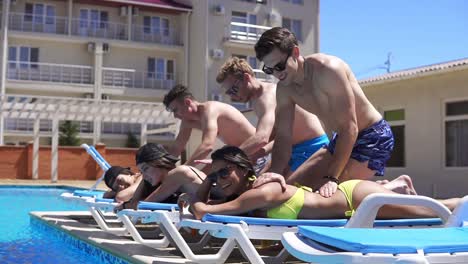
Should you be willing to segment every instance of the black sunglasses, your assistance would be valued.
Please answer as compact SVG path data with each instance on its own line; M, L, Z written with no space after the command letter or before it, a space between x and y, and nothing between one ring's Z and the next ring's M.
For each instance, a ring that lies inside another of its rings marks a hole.
M222 168L217 171L211 173L206 177L212 182L216 182L218 178L219 177L224 179L228 177L232 168L228 167L224 167L226 168Z
M237 94L239 90L238 82L240 81L238 78L230 88L226 90L225 94L230 95L228 96L233 96Z
M281 72L285 70L287 63L288 60L291 55L289 54L283 62L280 62L276 64L276 65L272 67L267 67L265 64L262 69L262 71L266 74L271 75L275 72L273 71Z

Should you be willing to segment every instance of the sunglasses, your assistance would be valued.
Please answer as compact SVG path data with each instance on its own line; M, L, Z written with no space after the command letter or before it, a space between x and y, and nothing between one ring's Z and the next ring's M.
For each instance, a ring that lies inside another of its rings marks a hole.
M272 67L267 67L265 64L262 69L262 71L266 74L271 75L275 72L273 71L281 72L285 70L287 63L288 60L291 55L289 54L283 62L280 62L276 64L276 65Z
M228 89L227 89L225 93L230 96L233 96L237 94L239 90L239 88L238 84L240 80L238 79L237 79L232 86Z
M218 178L220 178L224 179L228 177L232 168L228 167L224 167L226 168L222 168L217 171L211 173L206 177L212 182L216 182Z

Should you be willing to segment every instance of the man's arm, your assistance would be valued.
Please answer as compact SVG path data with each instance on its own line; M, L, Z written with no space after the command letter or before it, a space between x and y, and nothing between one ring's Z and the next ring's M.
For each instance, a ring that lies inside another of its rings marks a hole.
M258 120L255 134L242 143L240 147L250 158L256 153L263 147L268 144L270 136L272 132L274 126L275 120L275 99L272 95L272 98L265 98L265 100L258 101L255 105L254 110L258 118ZM253 159L252 162L256 162Z
M345 71L341 66L324 67L319 74L322 76L319 85L327 95L329 104L330 116L335 118L334 123L339 137L336 143L335 151L332 157L326 176L338 179L340 176L349 159L358 134L358 127L355 109L355 98L349 81ZM332 195L336 190L336 183L329 182L320 188L320 192L323 196L328 197ZM325 185L334 186L331 191L324 187Z
M292 147L292 142L293 128L295 109L295 104L286 93L280 91L285 89L277 89L277 106L275 126L276 130L275 138L275 142L273 146L272 155L272 165L269 171L277 173L282 175L287 165L291 155Z
M188 141L190 137L192 129L186 122L182 121L179 130L179 132L173 144L168 148L168 152L173 155L177 157L180 156L180 155L185 148Z
M201 119L202 141L200 145L196 149L192 155L187 161L184 165L189 165L193 166L196 165L195 160L205 159L209 153L213 150L218 132L218 126L217 121L218 115L211 110L207 109L203 114Z

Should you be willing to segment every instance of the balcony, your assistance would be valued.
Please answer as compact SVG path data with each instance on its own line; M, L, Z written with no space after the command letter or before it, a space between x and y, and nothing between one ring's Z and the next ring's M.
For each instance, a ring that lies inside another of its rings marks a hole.
M42 16L26 13L11 13L9 16L9 29L11 30L25 32L32 32L45 33L65 35L68 34L68 23L66 17L48 16Z
M122 40L128 40L128 33L126 24L97 21L74 18L72 21L72 35L87 37L100 38Z
M134 25L132 29L132 39L133 41L150 43L154 43L168 45L183 45L179 40L179 36L178 31L173 28L153 28L145 26L139 25Z
M230 24L230 28L229 32L230 32L228 39L230 41L252 44L256 43L262 34L267 30L271 28L271 27L249 24L237 22L231 22Z
M103 68L103 85L107 88L136 88L145 89L166 90L170 90L175 84L175 75L170 73L144 72L138 72L132 69Z
M7 69L7 80L16 80L35 81L74 84L91 84L94 82L93 77L93 68L90 66L73 65L59 64L45 63L31 62L9 61Z

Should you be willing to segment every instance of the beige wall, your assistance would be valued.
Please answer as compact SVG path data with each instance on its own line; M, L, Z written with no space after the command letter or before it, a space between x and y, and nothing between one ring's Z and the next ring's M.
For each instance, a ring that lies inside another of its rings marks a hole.
M445 163L444 106L447 100L468 99L468 69L450 73L438 74L406 80L395 81L382 84L367 84L363 88L367 96L380 111L405 108L405 146L406 168L387 168L387 174L392 178L401 174L411 175L418 193L438 197L448 197L459 196L468 194L468 168L446 168Z

